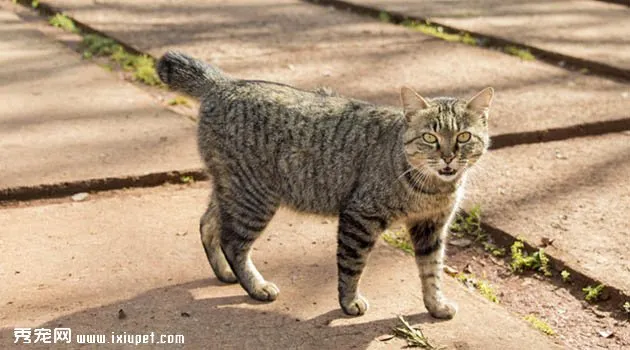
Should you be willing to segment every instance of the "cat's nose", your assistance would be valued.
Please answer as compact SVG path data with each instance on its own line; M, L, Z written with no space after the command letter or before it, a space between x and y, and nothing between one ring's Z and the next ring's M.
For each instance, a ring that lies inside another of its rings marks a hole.
M444 160L447 165L455 158L455 156L454 154L451 154L447 155L442 155L442 159Z

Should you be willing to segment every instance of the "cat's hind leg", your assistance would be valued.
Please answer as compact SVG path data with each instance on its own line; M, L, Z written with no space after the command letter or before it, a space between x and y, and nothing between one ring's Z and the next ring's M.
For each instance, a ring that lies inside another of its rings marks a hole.
M425 306L431 315L436 318L447 319L453 318L457 311L457 306L452 302L447 300L443 295L441 288L441 284L443 269L444 247L447 229L446 224L447 220L427 220L415 223L409 230L410 237L413 242L416 262L419 270L422 287L423 298Z
M219 204L215 194L213 193L210 202L206 211L201 218L200 223L200 228L201 240L208 260L217 278L221 281L227 283L236 283L238 280L232 271L225 257L220 245L220 236L221 228Z
M220 203L221 233L221 247L229 264L242 286L251 297L260 301L272 301L276 299L279 293L278 287L274 284L265 280L259 272L252 261L250 255L252 245L266 227L278 208L278 202L255 194L251 188L249 194L243 194L221 197Z

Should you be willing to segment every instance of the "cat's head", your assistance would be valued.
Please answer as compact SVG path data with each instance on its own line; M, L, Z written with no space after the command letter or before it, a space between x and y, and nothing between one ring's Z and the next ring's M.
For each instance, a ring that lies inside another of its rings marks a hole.
M488 122L489 109L495 92L492 88L486 88L468 100L445 97L430 99L425 99L410 88L403 87L401 91L401 98L406 121L408 126L404 136L405 153L408 161L412 166L425 174L434 176L443 181L453 181L457 179L480 158L489 145Z

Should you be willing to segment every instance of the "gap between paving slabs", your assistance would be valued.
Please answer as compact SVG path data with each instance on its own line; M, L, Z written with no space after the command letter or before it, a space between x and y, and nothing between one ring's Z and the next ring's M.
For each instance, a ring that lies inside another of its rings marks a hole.
M551 65L573 71L587 72L614 80L625 82L630 82L630 70L616 67L596 61L579 58L509 40L499 37L461 29L416 16L409 16L403 13L392 11L387 11L374 7L357 4L341 0L301 0L306 2L323 6L331 6L339 10L349 11L358 14L367 16L397 25L410 26L420 25L424 27L436 30L438 35L426 34L449 41L461 41L468 44L491 49L517 56L526 55L527 59L535 59ZM450 35L461 36L464 40L449 40L443 38Z
M190 181L204 181L209 179L203 169L196 170L162 172L138 176L105 178L36 186L29 186L6 189L0 192L0 204L16 201L27 201L39 199L64 197L79 192L96 192L135 187L153 187L168 183L186 183ZM429 25L441 26L447 34L469 35L477 40L477 45L489 48L503 48L510 45L530 50L538 59L550 64L557 65L560 60L568 63L562 67L573 70L577 70L587 67L592 72L606 77L630 81L630 72L598 63L567 56L519 44L499 38L479 34L429 22L424 18L408 17L399 13L387 12L388 21L397 24L412 20ZM580 124L568 127L517 133L494 135L492 149L498 149L522 144L546 142L630 130L630 117L619 120ZM547 254L554 270L558 272L565 270L570 271L574 284L570 286L562 285L578 298L582 293L580 285L599 285L597 280L573 269L560 260ZM339 9L348 10L373 17L382 19L383 10L360 6L337 0L302 0L311 3L332 6ZM113 40L131 54L154 57L64 14L67 18L71 19L82 34L94 34ZM518 239L506 232L483 223L482 227L499 246L508 247ZM622 303L629 297L613 286L606 286L610 297L608 305ZM50 17L64 12L40 1L35 9L43 16ZM16 0L19 4L31 8L31 0ZM524 242L526 249L531 252L537 250L531 243ZM611 311L618 311L618 308L610 307Z

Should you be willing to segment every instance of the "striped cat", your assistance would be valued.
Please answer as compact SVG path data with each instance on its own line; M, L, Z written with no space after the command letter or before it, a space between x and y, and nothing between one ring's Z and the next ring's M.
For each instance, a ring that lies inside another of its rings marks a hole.
M456 312L456 305L446 300L440 289L445 241L449 224L461 198L467 170L475 164L489 145L487 126L488 111L493 97L493 88L487 88L468 101L447 97L425 99L409 88L401 89L402 109L374 105L366 102L340 97L324 91L311 92L272 82L232 79L214 67L179 53L169 52L159 60L157 67L161 80L172 88L201 99L198 146L213 181L213 189L210 203L200 222L201 239L216 278L229 283L239 282L253 299L272 302L279 294L279 287L263 278L250 258L251 247L281 204L298 211L339 216L337 259L339 303L347 315L363 315L368 307L367 300L359 294L358 284L369 253L379 235L395 221L403 222L409 229L421 278L424 302L431 315L438 318L452 318Z

